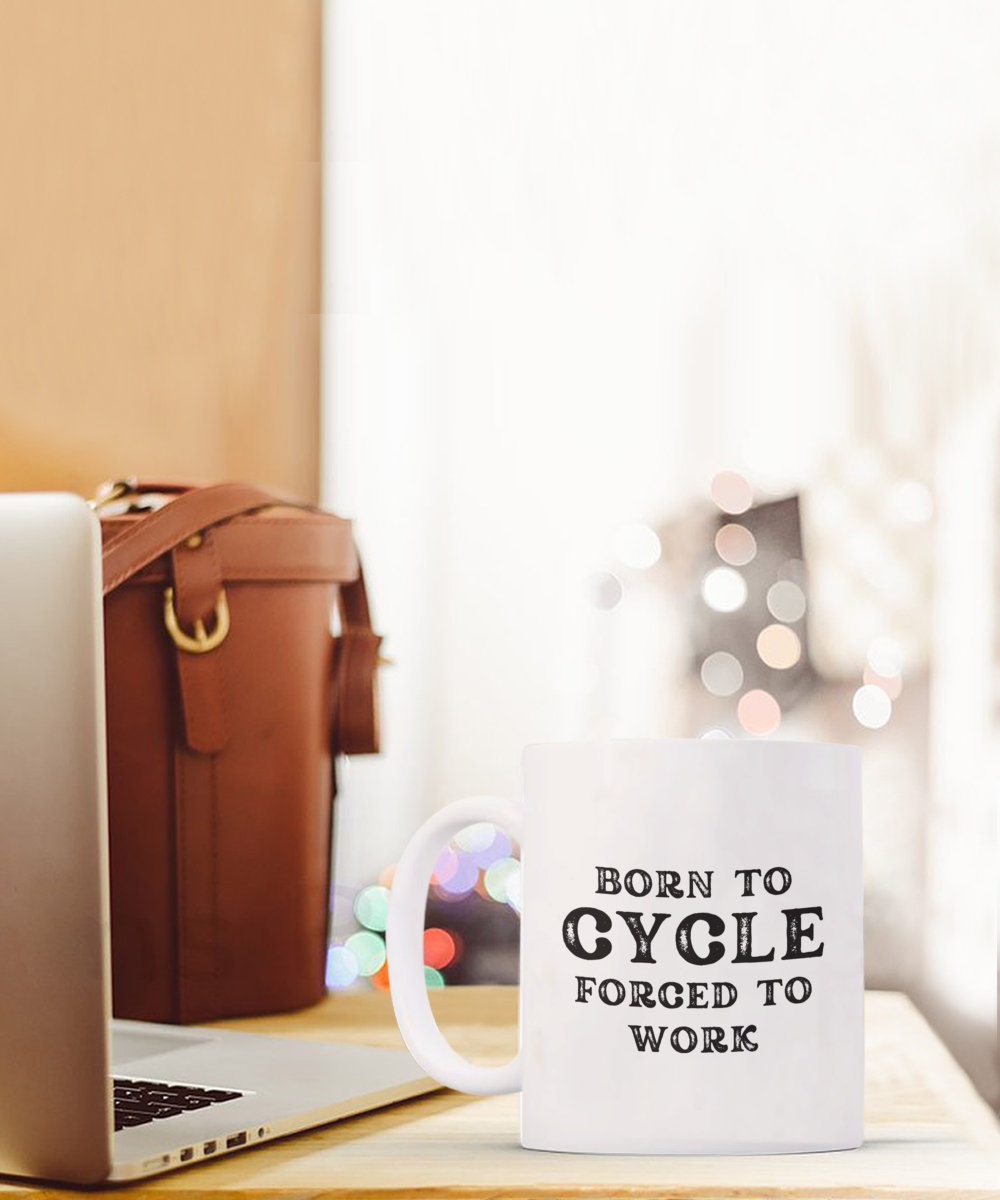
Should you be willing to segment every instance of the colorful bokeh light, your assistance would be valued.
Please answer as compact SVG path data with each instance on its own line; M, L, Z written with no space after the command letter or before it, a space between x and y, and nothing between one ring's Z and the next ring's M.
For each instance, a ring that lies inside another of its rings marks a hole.
M382 885L372 885L361 890L355 900L354 907L355 916L360 924L370 930L381 932L386 929L389 899L389 888Z
M741 725L748 733L759 736L765 736L775 731L781 723L781 709L776 699L764 689L754 689L747 692L740 698L737 708L737 716Z
M509 883L513 876L520 876L520 862L514 858L508 857L491 865L485 873L484 881L486 889L491 898L500 903L509 903Z
M718 531L715 538L716 552L723 561L732 566L744 566L753 560L757 550L756 539L749 529L737 522L722 526Z
M455 958L457 948L455 940L450 932L440 928L432 927L425 930L423 940L424 962L427 966L438 969L446 968Z
M452 846L448 845L442 850L437 859L431 874L431 882L443 887L454 877L459 867L459 855Z
M348 987L357 980L359 973L357 959L351 950L345 945L334 945L329 948L327 956L326 973L326 985L332 989L340 989Z
M780 624L771 624L761 631L756 642L757 652L761 660L769 667L781 670L790 668L798 662L801 656L801 643L796 633L787 626Z
M344 949L352 954L356 962L358 975L366 977L374 975L386 962L386 948L384 940L379 934L367 930L363 930L351 935L344 944Z
M441 878L437 880L439 894L442 898L451 900L460 898L472 890L475 886L479 877L479 868L473 859L467 854L456 855L456 864L453 873L447 878Z
M747 479L736 471L726 470L717 473L711 481L710 490L711 497L720 510L728 514L738 515L749 509L753 501L753 490Z
M496 826L489 822L479 822L466 827L459 832L453 840L456 847L467 852L475 852L484 850L492 844L496 833Z

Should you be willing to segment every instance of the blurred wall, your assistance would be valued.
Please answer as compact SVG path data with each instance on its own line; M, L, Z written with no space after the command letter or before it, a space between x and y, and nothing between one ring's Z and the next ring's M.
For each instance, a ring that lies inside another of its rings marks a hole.
M0 17L0 489L63 487L87 492L101 478L126 474L199 480L238 476L312 498L318 489L320 212L320 0L3 0Z

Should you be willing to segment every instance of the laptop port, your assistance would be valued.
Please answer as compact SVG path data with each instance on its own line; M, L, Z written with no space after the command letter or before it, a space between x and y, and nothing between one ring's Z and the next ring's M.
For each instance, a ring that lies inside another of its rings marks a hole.
M217 1146L217 1142L214 1140L204 1142L203 1151L204 1155L210 1155L216 1152Z
M185 1147L180 1152L179 1158L181 1162L187 1162L192 1160L194 1155L194 1147Z
M226 1145L227 1149L235 1148L246 1144L247 1140L247 1135L245 1131L231 1136L226 1139Z

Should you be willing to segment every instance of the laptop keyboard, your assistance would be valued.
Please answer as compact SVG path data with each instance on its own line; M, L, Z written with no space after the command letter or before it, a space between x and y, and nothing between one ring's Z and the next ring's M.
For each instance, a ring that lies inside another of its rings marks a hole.
M113 1077L114 1117L116 1131L237 1099L246 1094L240 1091L206 1088L197 1086Z

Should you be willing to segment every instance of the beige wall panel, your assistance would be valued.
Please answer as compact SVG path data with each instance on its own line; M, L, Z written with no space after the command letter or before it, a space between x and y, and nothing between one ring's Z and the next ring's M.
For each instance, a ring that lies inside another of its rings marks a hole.
M0 490L59 486L84 491L100 478L124 474L192 479L243 478L311 497L318 489L320 230L320 0L4 0L0 7Z

